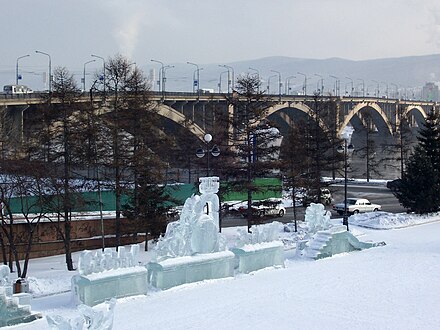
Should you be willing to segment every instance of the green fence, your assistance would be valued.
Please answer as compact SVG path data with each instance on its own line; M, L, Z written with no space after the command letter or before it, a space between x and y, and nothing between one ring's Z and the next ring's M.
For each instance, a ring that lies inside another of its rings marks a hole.
M274 197L281 198L281 180L274 178L261 178L254 181L259 187L259 191L253 194L253 200L259 200ZM197 187L192 184L174 184L166 186L166 192L176 201L178 205L183 205L186 199L197 192ZM98 192L83 192L72 210L76 212L99 211L99 196ZM114 191L102 191L101 195L103 211L114 211L116 208L116 197ZM30 213L37 213L41 210L37 202L37 197L29 197L23 200ZM247 196L246 192L230 192L223 196L222 201L242 200L246 200ZM11 209L13 213L21 213L22 203L20 198L11 198L10 203ZM120 204L124 205L128 200L128 195L122 195ZM222 183L223 186L229 183Z

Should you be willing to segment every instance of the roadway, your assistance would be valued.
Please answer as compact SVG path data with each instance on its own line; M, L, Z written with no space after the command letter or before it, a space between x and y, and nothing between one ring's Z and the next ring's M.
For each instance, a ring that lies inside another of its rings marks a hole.
M406 211L399 203L398 201L388 188L383 185L353 184L349 184L347 190L348 197L359 198L366 198L371 202L382 206L382 211L394 213L401 213ZM239 216L235 217L227 216L222 219L222 227L243 226L247 225L247 220ZM344 184L336 184L331 186L330 187L334 203L342 202L344 198ZM279 221L284 223L293 222L294 218L293 213L293 208L287 208L287 214L282 218L268 218L264 220L264 222ZM297 207L297 220L304 221L305 207ZM331 212L333 218L342 218L334 212L333 212ZM325 208L330 211L333 207L330 205Z

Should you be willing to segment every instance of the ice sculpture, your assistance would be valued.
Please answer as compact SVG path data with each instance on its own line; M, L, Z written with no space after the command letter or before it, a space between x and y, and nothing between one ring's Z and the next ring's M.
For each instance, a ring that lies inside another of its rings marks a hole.
M137 259L140 249L138 243L130 246L130 251L127 253L125 247L119 247L118 252L114 251L110 248L105 248L103 254L101 250L94 252L86 250L81 252L78 263L78 270L81 275L89 275L93 273L98 273L114 269L130 267L133 267L137 265Z
M97 308L92 308L86 305L79 305L78 310L82 315L70 320L59 315L51 316L47 316L47 321L51 329L56 330L111 330L113 326L114 307L116 303L116 299L112 299L106 302L106 310L101 310Z
M244 229L239 229L236 247L231 249L234 253L238 262L237 270L241 273L248 273L260 269L273 266L284 266L284 244L279 240L280 233L284 227L280 222L274 222L267 224L250 227L251 234Z
M138 245L132 245L129 252L123 247L119 247L118 253L107 247L102 254L101 250L94 252L85 250L80 255L78 265L79 275L72 276L72 293L77 303L82 303L91 306L101 303L111 298L117 298L135 295L146 294L148 285L147 280L147 270L142 266L138 266L137 257L140 249Z
M234 254L226 249L225 239L219 232L219 200L217 194L219 187L219 177L202 177L199 188L201 196L195 195L187 199L183 207L179 221L168 224L165 235L158 242L155 249L156 257L153 261L147 264L149 281L151 285L162 289L166 289L177 285L204 280L232 276L234 272Z
M195 195L187 199L183 207L179 221L168 224L164 237L159 240L156 246L155 250L158 261L173 257L190 256L199 253L210 253L222 251L226 249L225 240L219 232L219 200L217 194L219 187L219 177L201 177L199 189L201 196Z
M30 302L31 297L28 293L12 294L12 286L9 281L9 267L5 265L1 265L0 268L0 327L14 325L33 321L42 316L40 315L31 313Z
M326 230L333 226L330 220L331 215L329 211L326 211L324 205L319 203L311 203L307 208L305 214L305 221L307 225L308 229L308 233L311 234L315 233L321 230Z

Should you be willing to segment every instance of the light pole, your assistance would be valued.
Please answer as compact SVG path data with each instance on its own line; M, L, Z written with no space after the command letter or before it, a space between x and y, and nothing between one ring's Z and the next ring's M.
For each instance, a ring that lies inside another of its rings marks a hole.
M249 67L249 70L255 71L256 73L257 78L258 82L257 92L258 91L260 90L260 75L259 70L251 67Z
M339 96L339 92L338 94L340 87L340 81L338 77L331 75L330 76L330 77L335 79L335 85L334 92L336 97Z
M92 60L85 62L83 68L83 90L85 93L86 89L86 65L89 63L95 62L97 60Z
M49 74L48 87L49 93L51 93L52 89L52 82L51 65L51 56L47 53L40 51L37 50L34 52L48 56L49 63L48 65L49 69L48 76Z
M281 77L281 73L279 71L273 70L269 70L272 72L276 73L278 76L278 88L279 100L281 100L281 92L282 86Z
M351 83L351 92L350 90L349 96L352 96L354 89L353 79L349 77L346 77L346 79L349 79Z
M386 90L385 93L387 100L389 96L389 94L388 83L386 82L381 82L386 86Z
M364 79L356 79L362 82L362 97L365 97L365 83Z
M397 99L399 99L399 92L398 85L393 83L391 83L391 86L394 86L396 91L394 97Z
M303 76L304 76L304 80L303 91L305 97L307 94L307 89L306 91L307 85L307 75L303 73L299 72L296 73L299 74Z
M290 95L290 80L296 78L296 76L290 76L286 78L286 82L285 93L286 95Z
M161 69L160 70L158 83L159 87L159 92L163 92L163 85L164 67L164 63L160 61L152 59L151 58L151 62L155 62L160 64L161 65Z
M196 67L196 73L197 77L195 81L194 76L193 74L193 92L195 91L195 87L197 87L197 94L200 95L200 70L198 64L194 63L188 61L187 64L192 65Z
M233 67L226 65L220 65L218 66L223 67L227 69L228 69L228 93L233 91L235 86L235 82L234 71ZM229 75L229 70L231 70L232 74L231 78Z
M323 76L318 74L314 74L314 75L319 77L322 79L318 80L317 87L318 93L320 92L321 95L325 94L324 93L324 81ZM320 89L319 86L319 82L321 82Z
M223 92L222 91L221 86L222 88L222 75L226 73L229 73L229 71L224 71L220 73L219 81L218 85L219 93Z
M270 82L271 78L277 77L277 75L273 75L268 77L267 93L268 94L270 94Z
M348 180L347 176L348 160L348 154L353 152L354 148L351 142L351 137L354 131L353 127L347 125L342 132L341 136L344 141L344 146L340 146L336 149L339 153L343 153L344 159L344 206L343 223L346 227L348 232L349 229L347 207L347 184Z
M202 148L197 149L196 154L197 158L203 158L206 153L207 157L207 177L209 177L210 173L210 155L217 157L220 155L220 150L217 145L215 145L211 148L209 148L209 144L212 140L212 135L210 134L205 134L204 136L204 140L206 145L206 149Z
M175 67L174 65L166 65L163 69L163 75L162 79L163 83L162 90L163 88L163 93L165 93L166 89L166 72L167 70Z
M378 99L380 95L380 83L378 81L374 80L371 81L376 83L375 97L376 96Z
M103 91L105 97L106 85L106 81L105 77L106 71L105 59L103 57L96 55L93 54L90 56L101 59L103 62L103 71L102 80L100 77L100 79L103 83Z
M16 85L18 85L18 80L21 79L21 76L19 76L19 60L26 57L28 57L31 55L23 55L25 56L21 56L17 58L16 63Z

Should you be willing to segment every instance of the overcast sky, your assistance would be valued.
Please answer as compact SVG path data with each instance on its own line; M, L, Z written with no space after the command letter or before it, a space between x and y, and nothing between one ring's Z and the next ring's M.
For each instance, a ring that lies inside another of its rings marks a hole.
M215 63L226 63L272 56L283 56L320 59L334 57L356 60L440 53L440 0L214 0L13 0L1 2L1 12L0 27L2 32L0 58L0 82L10 75L11 84L15 76L15 66L18 57L28 54L32 55L19 61L23 70L37 73L45 70L49 58L34 51L39 50L50 54L53 66L67 66L71 71L81 72L85 62L91 60L91 53L107 58L120 52L145 69L154 65L149 59L156 59L168 64L189 61L202 64ZM97 62L89 64L91 68L100 66Z

